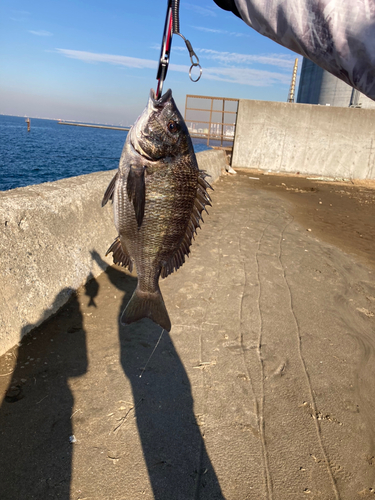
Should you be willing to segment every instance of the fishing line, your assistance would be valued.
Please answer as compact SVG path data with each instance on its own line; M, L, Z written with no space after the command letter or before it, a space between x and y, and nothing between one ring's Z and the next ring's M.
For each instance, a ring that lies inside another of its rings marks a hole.
M142 372L139 376L139 378L141 378L149 363L158 345L159 344L163 334L164 330L165 329L163 329L155 346L146 364L142 370Z

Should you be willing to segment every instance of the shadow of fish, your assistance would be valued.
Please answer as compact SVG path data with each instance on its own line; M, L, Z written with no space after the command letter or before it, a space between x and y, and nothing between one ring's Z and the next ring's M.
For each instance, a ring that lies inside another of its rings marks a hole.
M159 277L164 278L183 265L185 258L190 252L191 243L202 218L202 211L206 209L206 205L211 205L207 189L211 187L205 179L206 174L199 170L188 129L172 98L172 93L169 89L160 99L156 100L152 89L147 106L129 132L121 156L118 171L107 188L102 203L103 207L111 198L113 202L115 225L119 235L108 250L107 255L112 252L114 263L127 267L132 272L134 262L137 271L138 285L121 317L122 324L129 324L145 317L149 318L166 330L170 332L171 324L159 286Z

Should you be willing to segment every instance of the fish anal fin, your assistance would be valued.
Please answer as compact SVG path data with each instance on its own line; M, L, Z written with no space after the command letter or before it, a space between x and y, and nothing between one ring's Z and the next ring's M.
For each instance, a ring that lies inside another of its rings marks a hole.
M188 256L190 252L190 248L191 244L198 227L200 228L200 221L203 222L202 213L204 209L207 213L206 205L211 206L211 199L207 191L208 188L212 188L205 178L208 175L203 171L199 171L197 189L192 211L183 237L178 248L171 256L168 261L163 264L160 277L165 278L183 265L185 261L185 256Z
M113 200L113 197L115 185L118 177L118 173L117 171L115 175L112 179L106 190L102 200L102 207L104 207L107 203L109 200Z
M128 268L131 273L133 268L133 263L127 251L121 243L120 239L121 238L117 237L107 251L106 256L110 253L114 254L113 255L113 262L118 265Z
M125 309L121 317L121 324L126 325L135 322L143 318L149 318L168 332L171 330L171 324L167 310L162 296L160 290L153 293L147 292L143 292L137 287Z
M136 218L139 229L141 227L144 215L145 205L145 167L141 166L131 165L129 171L127 182L127 192L129 200L134 203L133 204Z

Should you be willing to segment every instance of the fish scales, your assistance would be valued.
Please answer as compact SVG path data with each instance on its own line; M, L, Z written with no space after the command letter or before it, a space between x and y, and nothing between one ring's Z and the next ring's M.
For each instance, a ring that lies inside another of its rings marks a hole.
M115 224L119 235L106 253L113 253L114 262L132 270L134 262L136 267L138 280L137 287L120 320L126 325L147 316L167 330L171 328L169 317L159 287L159 278L167 276L182 265L190 251L189 247L201 219L201 212L210 204L210 198L207 192L209 185L205 180L205 174L199 170L188 130L174 102L170 90L157 101L152 90L148 105L129 132L120 161L119 169L104 195L103 206L109 199L113 200Z
M121 177L123 180L116 192L119 197L118 206L124 208L120 211L118 227L121 241L134 258L136 264L138 279L143 290L154 292L158 289L158 278L157 269L168 262L169 256L177 251L185 234L191 214L197 187L198 168L193 170L188 164L185 168L183 164L173 168L167 164L159 167L152 177L146 177L146 198L144 218L144 222L138 230L132 207L126 193L126 176Z

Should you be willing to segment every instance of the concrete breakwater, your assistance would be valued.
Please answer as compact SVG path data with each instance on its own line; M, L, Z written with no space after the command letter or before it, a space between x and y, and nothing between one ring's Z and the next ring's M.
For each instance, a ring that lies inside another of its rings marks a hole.
M109 126L99 125L89 124L85 124L70 122L58 122L59 125L80 126L79 127L95 128L106 129L116 130L129 131L131 127L121 127Z
M245 100L240 100L238 110L235 141L232 159L232 167L245 167L276 172L289 172L354 179L375 179L375 109L359 109L299 104Z
M12 347L26 334L53 314L67 301L74 291L91 277L97 277L113 260L103 256L116 235L110 204L101 209L101 200L107 186L116 171L112 170L70 178L54 182L20 188L0 193L0 267L1 271L0 304L0 356ZM226 167L226 156L224 152L211 150L197 154L199 168L206 171L210 176L209 181L214 182Z

